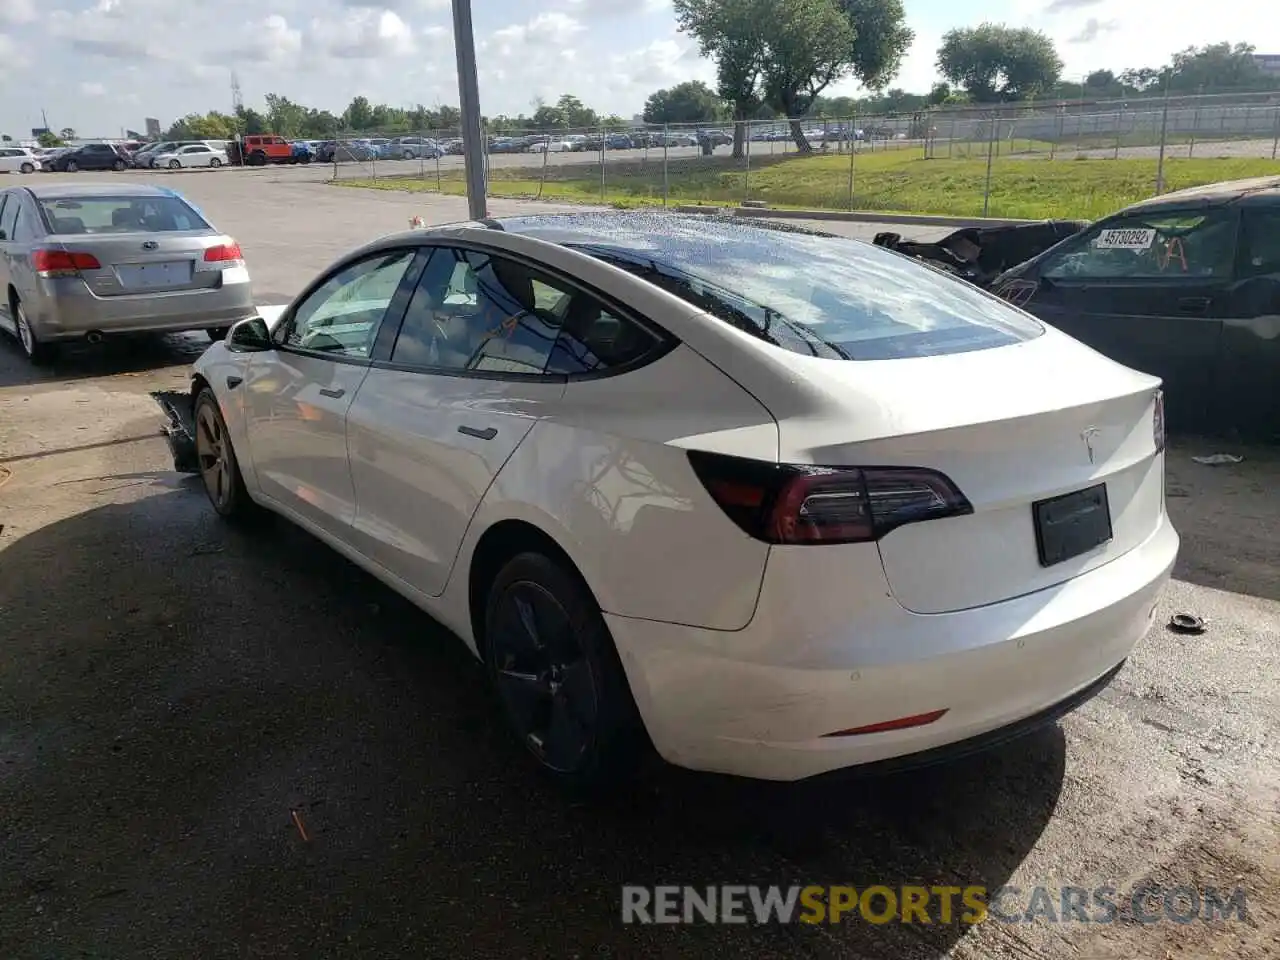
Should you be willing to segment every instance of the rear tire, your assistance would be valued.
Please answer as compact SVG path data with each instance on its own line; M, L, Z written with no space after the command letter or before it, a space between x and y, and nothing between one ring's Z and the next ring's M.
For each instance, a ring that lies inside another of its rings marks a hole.
M224 519L233 524L247 521L260 515L260 509L249 497L219 405L212 389L206 387L198 394L194 408L196 457L204 489L215 511Z
M126 165L122 159L118 159L113 162L112 167L112 171L120 172L126 169Z
M540 552L524 552L513 558L501 569L490 588L485 613L483 647L488 676L498 694L509 726L544 773L569 789L593 792L605 790L631 780L640 769L647 739L621 663L597 604L580 577Z
M176 159L171 159L167 165L170 170L180 169L182 165L180 161Z
M15 293L11 295L10 305L11 315L14 321L18 341L29 362L35 366L47 365L56 357L56 343L48 343L40 341L35 334L20 300Z
M259 151L256 151L250 155L249 161L251 166L265 166L267 162L266 154Z
M222 163L220 159L216 157L210 159L209 167L213 168L217 168L221 167Z
M28 162L24 162L19 169L22 174L30 174L34 172L34 165Z
M77 162L73 160L68 160L65 165L65 171L71 173L75 173L79 171L79 167Z

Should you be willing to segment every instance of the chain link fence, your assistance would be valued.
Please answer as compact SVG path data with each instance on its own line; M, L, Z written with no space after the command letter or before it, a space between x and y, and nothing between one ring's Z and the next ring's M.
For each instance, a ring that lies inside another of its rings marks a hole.
M627 129L597 127L544 130L486 129L483 159L488 196L618 206L744 205L834 211L875 211L1005 217L1096 217L1147 196L1186 185L1280 171L1280 93L1227 97L1147 97L1128 100L1022 103L990 107L945 107L911 113L694 125L652 125ZM350 132L303 143L321 177L368 186L461 195L466 191L465 158L459 129L428 129L410 132Z

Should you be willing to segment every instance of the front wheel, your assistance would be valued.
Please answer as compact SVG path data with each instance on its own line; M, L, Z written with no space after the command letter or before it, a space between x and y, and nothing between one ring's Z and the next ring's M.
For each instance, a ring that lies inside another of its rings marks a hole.
M219 158L215 157L210 159L209 166L212 168L218 168L222 165L222 161Z
M628 780L638 771L646 742L642 724L617 652L595 600L579 576L543 554L528 551L515 557L501 570L490 589L483 637L487 671L503 705L508 724L542 771L567 787L596 791Z
M79 171L79 167L77 162L73 160L69 160L65 165L66 172L75 173Z
M182 165L180 161L176 159L168 161L168 168L176 170L176 169L180 169Z
M202 481L211 505L220 516L232 523L247 520L259 511L247 493L229 435L216 398L211 389L206 386L197 397L194 409L196 455Z
M125 170L126 166L122 159L118 159L112 162L112 170L118 172Z
M20 168L21 173L26 174L30 174L34 172L34 165L30 163L23 163Z

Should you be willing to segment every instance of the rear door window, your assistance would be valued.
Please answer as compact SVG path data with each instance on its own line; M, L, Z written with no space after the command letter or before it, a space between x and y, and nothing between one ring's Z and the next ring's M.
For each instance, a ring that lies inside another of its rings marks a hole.
M1225 279L1231 276L1235 257L1236 213L1234 208L1222 207L1210 210L1137 212L1107 221L1070 242L1041 265L1041 275L1050 279L1123 280Z
M1244 210L1241 228L1240 253L1238 264L1238 278L1243 279L1264 276L1280 276L1280 209L1262 209L1255 208Z
M3 204L0 208L0 229L3 233L5 241L10 241L14 239L15 227L19 212L20 203L17 198L11 194L5 194Z

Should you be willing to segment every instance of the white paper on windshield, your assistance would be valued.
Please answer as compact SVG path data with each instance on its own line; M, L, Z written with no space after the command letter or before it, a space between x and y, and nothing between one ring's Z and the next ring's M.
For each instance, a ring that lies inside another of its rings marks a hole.
M1154 245L1156 230L1152 228L1128 228L1102 230L1094 241L1094 247L1101 249L1115 249L1148 250Z

